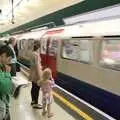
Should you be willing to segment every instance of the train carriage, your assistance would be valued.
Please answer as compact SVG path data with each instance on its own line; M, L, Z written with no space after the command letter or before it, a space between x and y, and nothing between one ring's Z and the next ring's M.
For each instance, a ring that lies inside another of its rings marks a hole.
M105 112L114 117L119 119L120 117L119 110L120 112L120 79L119 81L120 76L119 72L120 68L120 27L119 29L120 18L114 18L116 19L96 21L85 23L59 27L42 31L32 32L25 34L18 40L20 56L26 58L29 51L33 49L31 48L35 40L39 41L41 45L40 49L40 53L42 60L42 65L45 67L49 67L52 69L54 78L56 79L56 84L57 84L75 95L81 98L89 103Z

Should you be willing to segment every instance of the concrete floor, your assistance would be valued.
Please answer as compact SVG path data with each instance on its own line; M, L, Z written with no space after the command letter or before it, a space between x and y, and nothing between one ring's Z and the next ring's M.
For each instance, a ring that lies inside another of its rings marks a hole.
M75 120L75 118L74 118L65 111L64 110L64 109L59 106L59 105L54 102L53 103L52 108L54 115L52 118L47 118L47 116L44 116L43 118L42 114L42 110L38 109L36 109L32 108L30 104L31 102L31 98L30 93L31 85L30 83L27 87L21 88L20 96L16 99L12 98L11 101L10 108L11 116L11 120ZM21 80L23 79L23 81L27 81L26 77L24 76L20 73L18 75L17 73L17 78ZM41 100L39 96L39 103L41 103Z

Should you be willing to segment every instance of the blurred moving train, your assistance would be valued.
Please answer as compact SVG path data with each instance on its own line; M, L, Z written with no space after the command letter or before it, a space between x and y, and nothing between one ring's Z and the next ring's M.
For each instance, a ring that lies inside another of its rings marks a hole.
M16 35L19 52L19 59L22 63L27 64L29 60L29 51L32 50L34 41L39 41L41 46L40 49L40 53L42 60L42 65L45 67L49 67L52 69L56 84L67 90L80 98L81 98L96 107L100 109L106 113L117 119L120 119L120 70L120 26L119 28L120 21L120 17L115 19L107 20L90 22L81 24L77 24L69 26L65 26L61 27L37 31Z

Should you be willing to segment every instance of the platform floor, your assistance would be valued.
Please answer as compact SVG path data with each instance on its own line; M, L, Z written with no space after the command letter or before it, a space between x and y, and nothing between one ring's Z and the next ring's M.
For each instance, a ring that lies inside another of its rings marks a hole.
M31 102L30 89L31 91L31 84L27 85L26 87L22 88L21 89L20 96L16 99L12 98L11 101L10 108L11 116L11 120L77 120L74 117L67 113L64 109L60 107L57 103L53 102L52 108L54 115L52 118L47 118L47 116L42 117L42 109L40 110L41 109L36 109L32 108L30 104ZM17 75L17 79L21 79L22 82L22 79L24 84L24 80L26 85L27 83L27 78L23 75L21 74L23 73L18 73ZM40 100L41 92L39 98L39 103L41 103L41 98ZM80 119L82 120L82 118Z

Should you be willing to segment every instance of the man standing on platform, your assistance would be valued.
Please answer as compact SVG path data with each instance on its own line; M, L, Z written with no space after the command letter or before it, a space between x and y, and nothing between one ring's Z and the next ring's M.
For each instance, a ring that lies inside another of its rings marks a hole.
M10 62L13 56L14 56L12 51L10 47L6 45L1 47L0 48L0 120L10 120L9 106L10 96L12 93L12 84L10 72L10 67L8 65Z
M11 76L16 76L16 65L17 61L16 54L14 48L14 47L16 44L16 39L13 37L12 36L9 40L9 46L13 52L14 56L11 61Z

